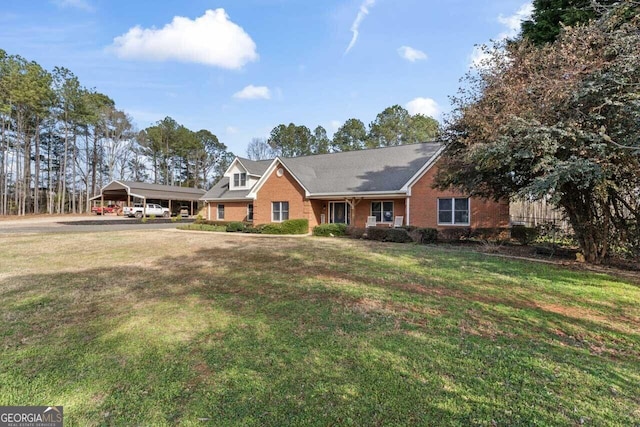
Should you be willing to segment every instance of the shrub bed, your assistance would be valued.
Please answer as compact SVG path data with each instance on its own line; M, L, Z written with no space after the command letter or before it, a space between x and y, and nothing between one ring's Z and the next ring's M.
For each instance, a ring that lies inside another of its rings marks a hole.
M241 231L244 233L254 234L258 234L262 232L261 231L259 227L255 227L252 225L248 225Z
M309 231L309 223L308 219L289 219L291 220L286 220L281 223L283 234L307 234Z
M245 227L245 224L241 222L231 222L226 225L226 231L229 232L240 232L244 231Z
M422 228L412 227L407 230L409 235L414 242L421 244L431 244L437 242L438 234L438 230L433 228Z
M281 235L304 234L308 234L309 225L307 219L292 219L290 220L286 220L281 223L265 224L260 227L260 232L263 234L277 234Z
M450 228L438 230L438 234L437 239L440 241L450 242L457 241L465 239L469 239L471 235L471 228L467 227L461 227L459 228Z
M496 227L492 228L476 228L472 230L469 237L481 240L494 241L504 241L510 239L510 229L503 227Z
M386 231L386 236L384 241L398 243L409 243L414 241L410 236L407 230L400 228L391 228Z
M181 226L177 229L188 230L217 231L236 232L285 235L292 234L308 234L308 219L297 219L287 220L280 223L267 224L255 226L251 223L246 223L235 221L228 222L222 221L210 221L199 219L193 224L186 226Z
M516 240L523 245L527 245L535 241L539 234L539 229L532 227L527 227L523 225L513 225L511 229L511 237Z
M342 236L346 234L347 227L346 224L322 224L314 227L312 234L315 236L327 237L331 237Z
M408 243L414 240L409 236L409 232L405 229L401 228L383 228L371 227L366 230L366 238L370 240L389 242L402 243Z
M386 237L387 233L386 233L388 229L386 228L369 227L371 228L366 229L365 237L370 240L380 241L384 241Z
M351 238L356 239L363 239L366 232L366 228L356 227L352 226L348 226L345 231L345 235Z
M227 231L226 226L206 224L201 224L193 223L195 224L182 225L177 227L177 229L182 230L191 230L202 231L219 232L223 232Z
M258 227L259 233L262 234L276 234L274 235L285 234L282 232L282 228L281 224L275 223L273 224L265 224Z

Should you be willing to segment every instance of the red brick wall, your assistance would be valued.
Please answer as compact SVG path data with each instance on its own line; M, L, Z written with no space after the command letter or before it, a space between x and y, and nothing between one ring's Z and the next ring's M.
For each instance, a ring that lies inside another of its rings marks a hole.
M437 162L419 181L414 184L411 190L410 205L410 224L421 227L437 228L441 229L448 228L457 228L460 226L438 226L437 221L437 199L440 197L466 197L466 195L456 191L442 191L431 188L434 177L437 172ZM490 200L478 198L470 198L471 211L470 228L483 228L506 227L509 225L509 206L507 202L494 202Z
M287 170L283 168L284 172L283 176L278 177L276 172L280 165L278 165L264 183L257 194L257 198L254 203L254 223L259 224L272 223L272 202L281 201L289 202L289 219L309 219L310 227L316 226L319 219L315 220L315 215L312 215L311 202L305 199L305 192Z
M310 200L310 204L309 209L310 209L309 220L310 230L321 223L321 214L324 213L325 215L325 222L328 222L329 218L328 217L328 211L322 209L326 204L327 208L329 203L321 200Z
M247 221L247 207L250 202L249 201L245 202L213 202L208 204L209 214L210 220L214 221L218 220L217 217L217 207L220 203L225 206L225 216L223 221Z

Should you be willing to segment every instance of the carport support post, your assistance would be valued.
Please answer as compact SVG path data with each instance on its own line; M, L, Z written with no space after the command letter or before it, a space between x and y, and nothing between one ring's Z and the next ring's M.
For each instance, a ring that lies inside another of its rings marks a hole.
M193 216L193 201L190 202L191 204L190 216Z
M101 192L101 214L104 214L103 210L104 206L104 196Z
M171 215L172 209L172 200L169 200L169 205L168 207Z
M146 197L144 197L143 200L143 218L146 218Z

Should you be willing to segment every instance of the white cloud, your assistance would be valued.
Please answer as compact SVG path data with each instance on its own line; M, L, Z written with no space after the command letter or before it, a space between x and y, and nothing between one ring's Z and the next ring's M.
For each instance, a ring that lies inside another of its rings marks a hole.
M343 125L343 122L336 120L332 120L329 127L331 132L335 132L334 133Z
M409 113L412 115L420 114L429 117L435 118L439 116L441 111L439 106L436 101L430 98L418 97L407 103L406 107Z
M239 131L239 129L235 127L231 126L227 126L226 129L226 133L229 135L233 135L238 133Z
M87 11L93 11L94 9L92 5L88 1L84 0L53 0L52 3L61 8L75 8Z
M533 4L531 2L523 4L513 15L505 16L501 14L497 17L497 21L505 27L504 31L498 34L494 40L500 42L511 38L515 38L520 32L522 22L531 18L533 11ZM482 68L488 66L487 61L491 58L492 52L492 48L485 48L482 46L475 46L469 58L470 62L470 67L475 68Z
M229 69L239 69L249 62L257 60L258 56L255 43L247 33L239 26L230 20L224 9L220 8L215 10L207 10L204 15L193 20L185 17L175 16L171 23L167 24L161 29L154 28L144 29L139 26L133 27L123 35L116 37L110 47L120 58L155 61L166 61L171 60L204 64Z
M364 0L360 7L359 11L351 27L351 31L353 34L352 38L349 44L344 53L346 56L354 46L359 36L359 28L361 24L364 19L369 13L369 8L375 5L376 0Z
M514 14L506 17L501 14L497 17L498 22L502 24L506 27L506 31L502 33L498 36L498 40L502 40L515 37L519 34L521 27L521 22L529 19L532 17L533 9L533 3L527 3L522 5L518 11Z
M233 97L237 99L244 99L248 100L253 99L271 99L271 92L269 88L265 86L260 86L248 85L240 91L234 94Z
M407 46L401 46L397 51L400 56L405 59L411 62L415 62L419 60L426 60L428 56L424 52L414 48Z

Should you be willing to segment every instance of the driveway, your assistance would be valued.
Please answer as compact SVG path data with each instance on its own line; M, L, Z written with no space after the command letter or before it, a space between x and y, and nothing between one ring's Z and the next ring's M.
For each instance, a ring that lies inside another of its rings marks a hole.
M184 223L191 222L191 220L184 220L179 223L165 222L161 220L150 220L146 223L142 223L135 219L107 215L103 216L89 215L82 216L72 215L67 216L38 216L4 220L0 220L0 234L57 233L102 232L129 230L142 230L175 229L179 224Z

